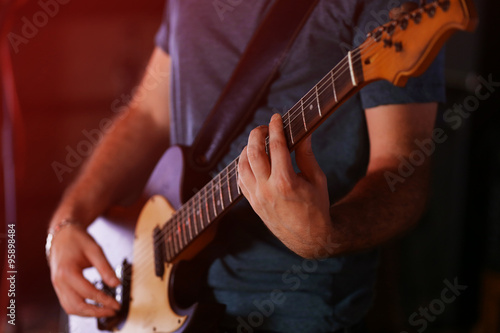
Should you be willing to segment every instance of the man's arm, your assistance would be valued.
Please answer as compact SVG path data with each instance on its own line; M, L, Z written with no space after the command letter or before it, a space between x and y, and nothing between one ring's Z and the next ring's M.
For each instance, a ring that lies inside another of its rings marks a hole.
M248 144L241 154L239 164L239 183L242 191L256 212L272 232L291 250L304 257L332 256L366 249L381 243L409 228L417 221L424 209L427 197L430 167L430 162L427 158L395 191L391 190L384 174L388 171L397 174L400 163L399 157L407 158L417 147L414 143L416 139L423 140L431 137L437 109L436 103L381 106L365 110L370 142L370 157L367 173L344 198L330 207L328 197L326 179L312 152L310 139L305 140L296 150L296 161L301 171L298 175L294 172L286 145L280 117L274 115L268 128L263 126L252 131ZM270 163L264 149L264 139L269 132Z
M115 300L99 291L82 276L82 269L95 265L107 285L117 286L118 281L111 267L104 256L101 249L84 229L98 216L114 204L132 201L139 196L146 181L155 164L169 144L169 128L168 103L170 58L158 47L153 53L148 68L142 80L137 93L127 110L116 118L109 132L102 140L74 183L66 192L50 223L51 229L66 219L78 222L83 228L72 226L62 227L54 236L49 260L52 282L61 304L67 313L81 315L100 317L113 315L119 306ZM102 307L91 305L85 302L85 298L100 302Z

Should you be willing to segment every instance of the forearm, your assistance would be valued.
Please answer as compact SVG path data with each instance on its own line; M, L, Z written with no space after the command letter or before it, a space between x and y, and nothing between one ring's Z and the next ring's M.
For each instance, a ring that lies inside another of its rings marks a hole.
M84 166L76 180L66 191L64 196L51 221L52 227L63 219L69 218L75 220L84 226L88 224L112 205L118 203L130 202L139 196L146 181L156 162L169 144L169 93L170 57L157 47L153 53L144 76L138 87L136 95L126 110L115 121L113 125Z
M397 167L388 167L370 171L358 183L348 195L331 207L330 211L332 222L332 228L329 234L331 243L337 244L328 255L338 255L367 249L378 245L400 234L415 224L425 209L428 194L430 166L428 159L423 165L416 167L414 173L408 177L396 187L391 189L385 176L386 171L398 175Z
M365 110L370 141L370 158L366 176L360 180L348 195L331 207L330 212L332 221L330 235L333 241L337 246L331 255L337 255L367 249L378 245L403 232L417 222L425 207L429 190L430 172L430 157L424 157L421 165L415 166L412 173L395 184L386 175L399 176L402 160L408 160L418 147L415 140L431 140L437 109L436 103L426 103L422 104L385 105Z
M113 204L138 196L157 160L168 145L168 128L154 120L151 115L146 112L131 108L116 120L109 133L105 136L83 168L74 183L67 190L59 206L54 215L51 226L66 218L73 218L85 226Z
M412 174L394 183L394 178L386 180L386 174L398 175L402 157L407 161L418 147L414 140L431 140L437 106L433 103L425 104L391 105L368 109L366 114L370 143L370 155L367 173L344 198L329 208L329 213L318 214L319 218L312 219L305 215L302 219L307 222L296 221L293 231L280 238L288 247L298 254L305 257L315 257L334 256L364 250L378 245L403 232L416 222L424 210L428 194L430 166L430 158L425 157L421 165L415 166ZM321 211L322 209L318 203L324 195L317 195L309 204ZM325 184L319 181L311 193L320 193ZM290 225L282 222L281 225Z

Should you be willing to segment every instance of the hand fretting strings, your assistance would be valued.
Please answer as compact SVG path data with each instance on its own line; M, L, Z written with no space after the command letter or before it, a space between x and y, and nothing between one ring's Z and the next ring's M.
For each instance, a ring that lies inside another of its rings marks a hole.
M166 241L167 257L173 258L207 226L211 223L209 210L213 208L214 218L220 214L217 210L215 204L216 191L219 191L219 200L222 211L225 210L222 183L228 183L229 203L232 204L242 196L238 187L238 195L232 199L230 181L237 183L238 174L237 170L239 157L238 157L207 184L194 196L179 209L164 225L161 232L155 237L154 246ZM341 75L351 70L347 55L307 93L287 112L283 115L284 133L291 133L300 127L308 133L309 129L304 126L307 122L293 123L299 117L305 118L307 113L311 111L306 108L318 102L318 110L313 110L321 112L319 101L320 95L330 92L338 103L335 89L336 79ZM373 39L350 53L352 63L361 59L361 53L369 51L375 43ZM153 251L149 246L142 246L137 252L136 260L154 260ZM206 212L206 225L204 225L203 212L203 206ZM268 149L269 137L266 137L266 150ZM189 231L189 240L187 239L186 224ZM212 205L208 202L212 198ZM196 216L200 220L198 225ZM214 180L217 182L214 189ZM320 119L324 116L320 113ZM184 245L181 238L184 237Z
M310 112L307 110L300 111L299 109L300 102L305 105L312 105L317 98L315 94L310 95L316 88L318 91L318 95L322 95L326 91L331 90L333 94L333 80L332 85L325 88L325 85L329 84L330 77L337 74L340 70L344 69L344 73L346 68L339 68L336 73L330 72L323 78L317 86L309 91L305 96L308 101L304 102L303 98L283 116L284 130L287 131L290 126L290 124L296 128L302 125L302 123L297 124L293 124L294 120L301 116L303 117L305 112ZM184 207L190 208L190 206L195 206L197 202L195 201L203 200L204 198L211 199L212 194L205 195L201 195L204 189L206 194L208 186L207 187L198 192L198 194L186 203L176 215L182 215L185 211ZM238 157L224 170L220 173L218 177L223 177L223 179L228 180L237 174L237 165ZM355 54L354 60L358 60L360 58L358 50L354 50ZM165 229L165 233L166 233L175 229L175 228ZM343 67L348 66L348 64L344 62ZM266 145L268 145L268 138L266 138ZM225 172L227 176L221 176ZM209 213L207 211L207 217L209 217ZM205 202L207 207L208 202ZM171 218L174 219L175 215ZM212 185L210 183L206 185ZM316 87L320 86L320 88ZM322 89L322 91L318 90Z

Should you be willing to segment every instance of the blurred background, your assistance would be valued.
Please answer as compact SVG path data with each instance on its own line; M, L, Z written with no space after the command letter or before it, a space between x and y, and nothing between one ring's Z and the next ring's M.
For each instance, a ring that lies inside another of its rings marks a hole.
M163 5L163 0L131 1L60 0L57 7L45 8L37 1L16 2L14 7L7 7L7 1L0 1L2 21L12 23L2 34L3 43L8 32L14 32L9 43L12 66L3 67L3 89L9 92L11 87L7 79L12 68L20 113L15 118L15 184L6 157L8 153L8 136L2 136L2 173L8 177L0 179L1 239L2 259L6 248L6 216L13 213L5 202L13 198L17 200L17 234L16 327L0 325L0 333L6 326L12 332L40 333L68 331L52 287L44 251L47 223L65 188L75 176L82 161L74 151L91 152L92 146L89 133L103 128L118 107L125 104L142 74L154 44L153 37L160 22ZM465 105L484 81L500 82L500 42L496 20L500 9L500 2L492 0L475 0L481 21L475 33L456 33L446 45L446 75L448 102L441 106L436 126L443 129L449 139L437 146L433 158L433 190L429 207L420 224L410 233L384 246L376 300L367 322L372 332L424 332L411 319L421 308L436 306L447 279L452 285L455 281L468 287L452 302L427 321L425 332L500 332L500 326L494 327L500 320L500 148L499 85L490 84L490 95L479 103L457 127L443 120L443 114L455 105ZM0 321L5 320L6 280L2 277ZM12 104L12 95L3 94L0 100L3 108ZM482 331L477 324L484 318L491 320ZM39 22L38 26L27 27L26 21ZM0 57L5 65L7 57L3 52ZM48 12L46 21L40 11ZM2 123L4 130L7 123L4 117ZM2 275L8 270L2 265Z

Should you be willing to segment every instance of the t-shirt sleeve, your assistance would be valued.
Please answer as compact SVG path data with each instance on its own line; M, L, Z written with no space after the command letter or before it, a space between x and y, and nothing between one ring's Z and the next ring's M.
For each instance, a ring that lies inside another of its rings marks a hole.
M168 1L165 2L163 18L160 26L155 36L155 42L157 46L167 53L169 53L168 42L169 23L168 18Z
M361 102L364 109L374 107L381 105L394 104L421 103L436 102L445 103L444 65L444 52L442 51L426 71L420 77L413 77L409 79L405 87L398 87L385 80L377 81L370 84L360 91Z
M369 108L381 105L394 104L421 103L436 102L445 102L444 62L444 51L441 51L426 71L418 77L410 77L405 87L398 87L385 80L377 81L370 84L360 91L360 96L363 108ZM387 21L388 17L389 8L386 1L364 1L365 9L359 18L358 27L365 27L370 29ZM356 45L356 40L352 42ZM359 44L359 36L357 40Z

